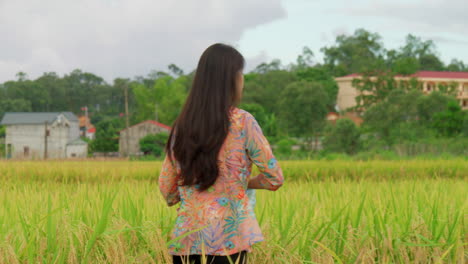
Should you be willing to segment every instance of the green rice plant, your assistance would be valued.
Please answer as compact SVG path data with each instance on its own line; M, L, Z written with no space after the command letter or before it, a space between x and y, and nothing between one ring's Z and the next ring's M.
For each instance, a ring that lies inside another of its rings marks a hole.
M461 160L427 161L422 160L353 162L349 161L301 161L281 162L285 178L284 186L275 192L257 190L256 214L266 240L254 246L253 252L249 256L249 263L465 263L467 229L466 212L468 183L466 172L468 168L466 162ZM0 263L171 263L167 248L176 217L176 207L167 207L160 194L157 183L161 162L91 161L50 161L46 162L0 162Z

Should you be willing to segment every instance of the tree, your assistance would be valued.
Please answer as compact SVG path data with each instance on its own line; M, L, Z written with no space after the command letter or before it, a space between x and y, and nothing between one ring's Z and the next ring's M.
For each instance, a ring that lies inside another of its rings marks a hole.
M274 113L277 117L284 110L278 107L281 97L281 93L285 88L288 85L298 80L296 74L294 73L283 70L278 70L274 71L269 71L263 74L251 73L245 75L245 80L242 103L255 103L261 105L267 113Z
M0 138L4 138L6 134L6 126L1 126L0 124Z
M312 67L314 64L314 54L310 48L306 46L303 48L302 54L297 57L296 61L296 65L292 65L290 70L295 71L299 70L303 70Z
M159 157L164 153L164 149L169 136L168 133L161 133L157 134L151 134L147 135L141 139L139 140L140 150L146 155L153 155L157 157Z
M428 55L421 56L419 60L421 66L420 68L421 70L434 71L440 71L444 70L444 65L443 63L437 55L433 54L426 54Z
M160 122L169 125L173 123L179 114L186 97L185 86L187 77L183 76L175 79L170 76L165 76L156 80L152 87L148 87L142 84L136 83L133 84L132 89L137 105L137 109L136 118L137 122L149 119L156 119Z
M464 119L465 119L466 112L463 112L459 104L455 101L450 101L447 106L446 110L434 114L433 120L433 127L437 130L440 135L445 136L454 136L458 134L462 131Z
M417 122L419 118L417 106L414 102L417 102L418 98L424 96L419 90L408 91L410 92L401 89L397 89L390 92L387 97L383 100L373 105L365 111L363 116L364 120L364 125L367 130L377 133L381 139L385 140L388 144L392 144L397 140L401 124L410 124L413 126L418 124Z
M384 50L381 36L377 33L372 33L363 29L357 29L352 36L342 35L337 36L335 42L337 43L333 46L320 48L324 55L324 63L331 71L334 76L341 76L352 73L358 73L372 69L381 69L384 65Z
M281 62L279 59L275 59L268 63L262 63L256 67L253 71L254 73L263 74L273 71L277 71L281 70Z
M395 73L404 75L408 75L416 73L420 67L420 63L419 62L416 58L412 57L403 57L395 60L393 64L392 69Z
M356 153L359 149L360 145L360 134L359 130L353 121L347 118L342 118L337 121L335 125L329 125L326 130L324 141L324 147L328 150L334 152L344 152L348 154L352 154Z
M447 107L448 103L451 101L457 101L452 97L448 96L438 91L434 91L428 95L419 97L415 102L417 108L419 119L420 124L428 127L432 125L434 114L444 111Z
M290 138L283 138L276 143L277 147L275 151L281 155L288 156L290 156L292 153L292 146L296 144L297 142L294 140Z
M282 111L280 114L280 121L284 130L294 136L304 136L310 139L320 131L325 123L325 117L328 111L326 106L328 99L327 95L322 85L316 82L298 81L287 86L281 94L280 107Z
M0 116L3 116L5 112L31 112L32 110L31 104L29 101L22 99L16 99L10 100L6 99L8 100L1 100L0 103Z
M170 64L168 67L168 68L172 74L173 73L176 76L180 76L184 75L184 74L183 70L176 65L174 64Z
M449 71L468 71L468 65L465 65L463 61L455 59L452 59L450 63L447 67L446 70Z
M316 82L321 84L327 94L328 99L327 104L328 108L333 109L335 105L338 92L338 86L336 82L332 76L325 67L321 66L315 66L313 67L298 69L297 74L299 80L303 80L311 82Z
M414 67L418 66L416 70L425 70L440 71L444 69L443 63L440 59L437 54L437 50L436 46L432 40L428 40L424 41L419 37L410 34L406 36L405 45L401 47L398 51L394 52L394 56L389 55L390 59L394 59L397 61L403 59L412 60L411 65L411 71L413 71ZM386 54L392 54L391 52Z
M96 128L96 138L91 142L90 147L90 152L115 152L119 150L118 141L119 131L124 128L124 120L119 118L114 118L104 117L99 122L95 122L94 124Z

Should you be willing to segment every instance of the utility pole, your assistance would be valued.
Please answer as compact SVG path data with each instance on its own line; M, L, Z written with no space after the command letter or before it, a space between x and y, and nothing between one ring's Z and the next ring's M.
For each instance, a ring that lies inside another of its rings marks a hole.
M48 153L48 139L47 141L48 133L48 121L45 121L45 125L44 140L44 159L47 159Z
M126 125L126 132L125 130L126 138L126 146L127 148L125 152L126 156L128 156L130 148L129 139L129 120L128 101L128 83L126 83L124 84L125 102L125 107Z

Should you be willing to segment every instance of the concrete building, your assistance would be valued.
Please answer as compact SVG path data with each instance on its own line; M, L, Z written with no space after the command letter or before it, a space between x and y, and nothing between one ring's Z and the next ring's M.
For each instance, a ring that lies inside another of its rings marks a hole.
M119 144L119 152L121 156L134 155L140 155L141 153L139 143L140 139L150 134L156 134L164 132L170 133L171 127L155 121L151 120L147 120L129 127L128 129L124 129L120 131ZM126 143L128 139L128 144Z
M83 157L87 157L87 143L81 140L79 136L79 122L76 116L70 112L6 112L0 124L6 126L5 146L7 158L42 159L45 157L50 158Z
M422 91L427 94L438 89L439 85L443 85L447 86L452 84L456 86L456 96L463 110L468 109L468 72L448 72L426 71L420 71L412 75L403 77L401 76L394 77L398 81L408 81L412 78L416 78L420 84ZM355 97L358 95L358 91L352 86L353 79L360 78L360 74L352 74L346 76L335 78L339 88L337 99L337 104L340 110L345 110L356 105Z

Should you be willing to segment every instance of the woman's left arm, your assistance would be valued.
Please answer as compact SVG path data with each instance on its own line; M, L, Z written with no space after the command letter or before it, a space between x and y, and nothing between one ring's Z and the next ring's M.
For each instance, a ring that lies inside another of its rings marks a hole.
M177 183L179 178L177 172L176 166L170 160L167 154L163 162L159 178L159 188L161 193L169 206L172 206L176 204L180 201L180 194L177 187Z

